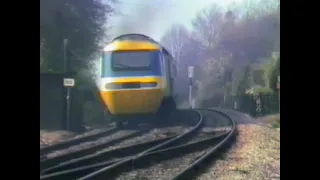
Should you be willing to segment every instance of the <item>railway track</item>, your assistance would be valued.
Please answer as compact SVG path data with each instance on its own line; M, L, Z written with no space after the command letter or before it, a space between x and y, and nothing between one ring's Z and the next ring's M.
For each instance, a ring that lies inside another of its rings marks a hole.
M40 179L82 179L110 179L129 179L133 176L140 176L146 179L180 179L185 177L221 147L231 138L235 130L235 126L233 121L229 117L222 113L214 110L194 110L196 116L192 118L197 120L197 123L186 132L179 134L172 134L168 136L144 142L137 143L121 148L113 148L95 153L88 154L70 159L57 161L48 165L41 169ZM206 130L207 121L203 116L203 111L207 111L214 112L222 117L229 122L229 129L214 131ZM162 168L169 167L165 163L178 162L180 168ZM174 174L168 172L173 169L177 169ZM160 172L161 169L162 174L152 172ZM182 161L188 157L186 162Z
M53 151L55 151L66 148L70 146L74 145L95 139L109 135L116 132L117 130L117 128L113 128L110 128L97 133L91 134L89 131L87 136L86 134L85 136L72 138L66 141L60 142L56 144L42 148L40 150L40 157L44 156L44 155L49 153Z
M81 144L74 145L67 148L58 150L48 154L49 158L44 159L40 160L40 171L56 164L77 158L92 154L102 149L107 148L122 141L147 133L147 130L143 130L139 131L120 131L114 132L113 137L110 134L100 139L95 139L94 141L88 142ZM50 155L54 155L51 158Z
M176 136L180 132L185 131L190 127L178 127L172 126L164 128L153 128L148 126L143 128L139 127L139 131L129 134L126 136L117 136L117 138L110 138L110 136L104 137L105 141L92 146L92 141L90 146L85 148L83 145L83 149L79 149L79 145L69 148L69 150L77 149L77 151L71 152L67 152L68 149L63 150L65 153L48 159L40 160L40 172L47 173L48 169L51 171L52 168L55 169L55 166L59 166L70 163L70 162L79 161L83 159L88 159L92 162L96 157L101 161L107 158L100 158L110 155L108 154L116 155L118 150L121 155L121 152L125 152L125 154L136 153L141 147L136 147L138 143L142 144L142 147L150 147L155 145L155 143L161 142L172 137ZM118 131L118 134L121 134L120 131ZM129 147L133 145L133 147Z

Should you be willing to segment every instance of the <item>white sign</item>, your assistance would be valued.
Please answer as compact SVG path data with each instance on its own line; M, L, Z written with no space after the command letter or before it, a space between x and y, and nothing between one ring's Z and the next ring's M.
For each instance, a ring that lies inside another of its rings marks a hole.
M194 67L193 66L189 66L188 69L188 74L189 78L192 78L194 74Z
M64 86L67 87L74 87L75 85L75 80L72 78L64 78L63 81Z

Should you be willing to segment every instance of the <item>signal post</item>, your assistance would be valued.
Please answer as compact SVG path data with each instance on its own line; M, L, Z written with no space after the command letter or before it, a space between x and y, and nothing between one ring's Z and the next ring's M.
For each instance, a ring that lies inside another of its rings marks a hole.
M195 102L194 101L192 98L192 94L193 80L194 72L194 68L193 66L189 66L188 69L189 85L189 105L190 109L193 109L194 107Z

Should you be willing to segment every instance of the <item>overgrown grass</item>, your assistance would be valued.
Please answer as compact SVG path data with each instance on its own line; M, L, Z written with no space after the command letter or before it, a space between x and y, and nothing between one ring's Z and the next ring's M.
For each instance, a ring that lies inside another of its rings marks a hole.
M266 116L261 119L261 122L268 124L273 128L280 128L280 114L273 114L275 115L270 115Z

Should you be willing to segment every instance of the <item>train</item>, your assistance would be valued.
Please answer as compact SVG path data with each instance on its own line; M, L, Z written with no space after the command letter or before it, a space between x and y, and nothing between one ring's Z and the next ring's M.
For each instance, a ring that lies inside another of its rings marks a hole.
M177 94L173 85L177 75L177 69L174 58L165 47L150 37L142 34L123 34L112 39L104 48L101 55L99 70L100 74L98 82L99 93L106 111L108 118L115 122L117 127L121 127L125 124L139 123L139 119L144 119L155 122L160 123L167 120L172 113L176 111L176 100Z

